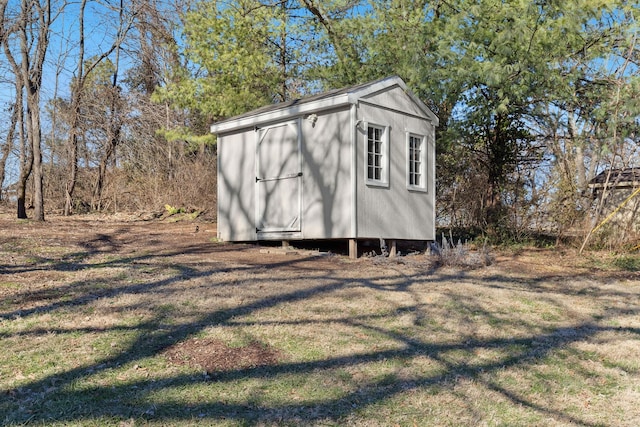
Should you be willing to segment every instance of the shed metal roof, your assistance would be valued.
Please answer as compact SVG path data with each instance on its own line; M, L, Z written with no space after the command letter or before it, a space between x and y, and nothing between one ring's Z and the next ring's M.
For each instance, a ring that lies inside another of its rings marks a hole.
M611 169L611 173L609 176L609 170L605 170L594 177L589 183L589 187L594 188L603 188L608 181L608 187L616 188L640 186L640 168L626 168L624 169Z
M334 90L303 98L265 106L248 112L216 123L211 126L211 133L220 134L244 128L257 126L280 119L303 114L307 114L350 104L355 104L361 99L373 94L399 86L437 127L440 121L430 109L409 90L403 80L397 76L393 76L374 81Z

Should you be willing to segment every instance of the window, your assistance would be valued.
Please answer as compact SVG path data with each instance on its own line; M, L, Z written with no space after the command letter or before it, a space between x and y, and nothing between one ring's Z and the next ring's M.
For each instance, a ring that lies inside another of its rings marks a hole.
M425 171L426 163L426 155L425 136L408 133L407 136L407 185L409 189L426 191L426 175Z
M385 186L388 185L388 128L375 125L367 125L366 148L366 178L368 184Z

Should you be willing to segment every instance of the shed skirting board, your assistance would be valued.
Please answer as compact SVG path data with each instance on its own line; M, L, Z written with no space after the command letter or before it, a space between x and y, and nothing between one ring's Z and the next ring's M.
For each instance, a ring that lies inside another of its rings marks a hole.
M260 240L267 241L284 240L288 241L295 240L301 240L304 238L302 232L263 232L257 231L257 239Z

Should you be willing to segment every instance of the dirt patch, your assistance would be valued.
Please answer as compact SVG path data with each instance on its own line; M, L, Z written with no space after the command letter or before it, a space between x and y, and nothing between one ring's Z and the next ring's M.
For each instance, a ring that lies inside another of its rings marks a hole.
M277 365L282 359L282 355L277 351L263 344L255 342L245 346L231 347L219 340L194 338L176 344L164 352L165 357L171 362L178 365L185 365L195 368L202 368L209 374L226 371Z

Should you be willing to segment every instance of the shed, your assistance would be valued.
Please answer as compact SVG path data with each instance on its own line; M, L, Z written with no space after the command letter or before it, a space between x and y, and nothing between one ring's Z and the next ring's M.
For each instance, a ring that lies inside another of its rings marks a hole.
M589 181L589 188L592 190L594 197L597 197L601 191L605 188L609 190L621 190L626 189L628 190L623 192L629 192L629 189L634 189L640 187L640 168L625 168L621 169L608 169L601 172Z
M640 168L606 169L594 177L589 183L593 198L600 198L604 193L605 197L601 204L601 214L605 219L603 223L608 223L613 231L623 236L629 237L628 232L640 233Z
M218 195L217 199L218 239L225 241L246 241L326 239L344 239L350 242L350 256L356 257L358 241L371 239L402 240L435 240L435 130L439 120L428 107L409 91L400 77L389 77L380 80L319 94L305 98L268 106L213 124L210 131L218 136Z

